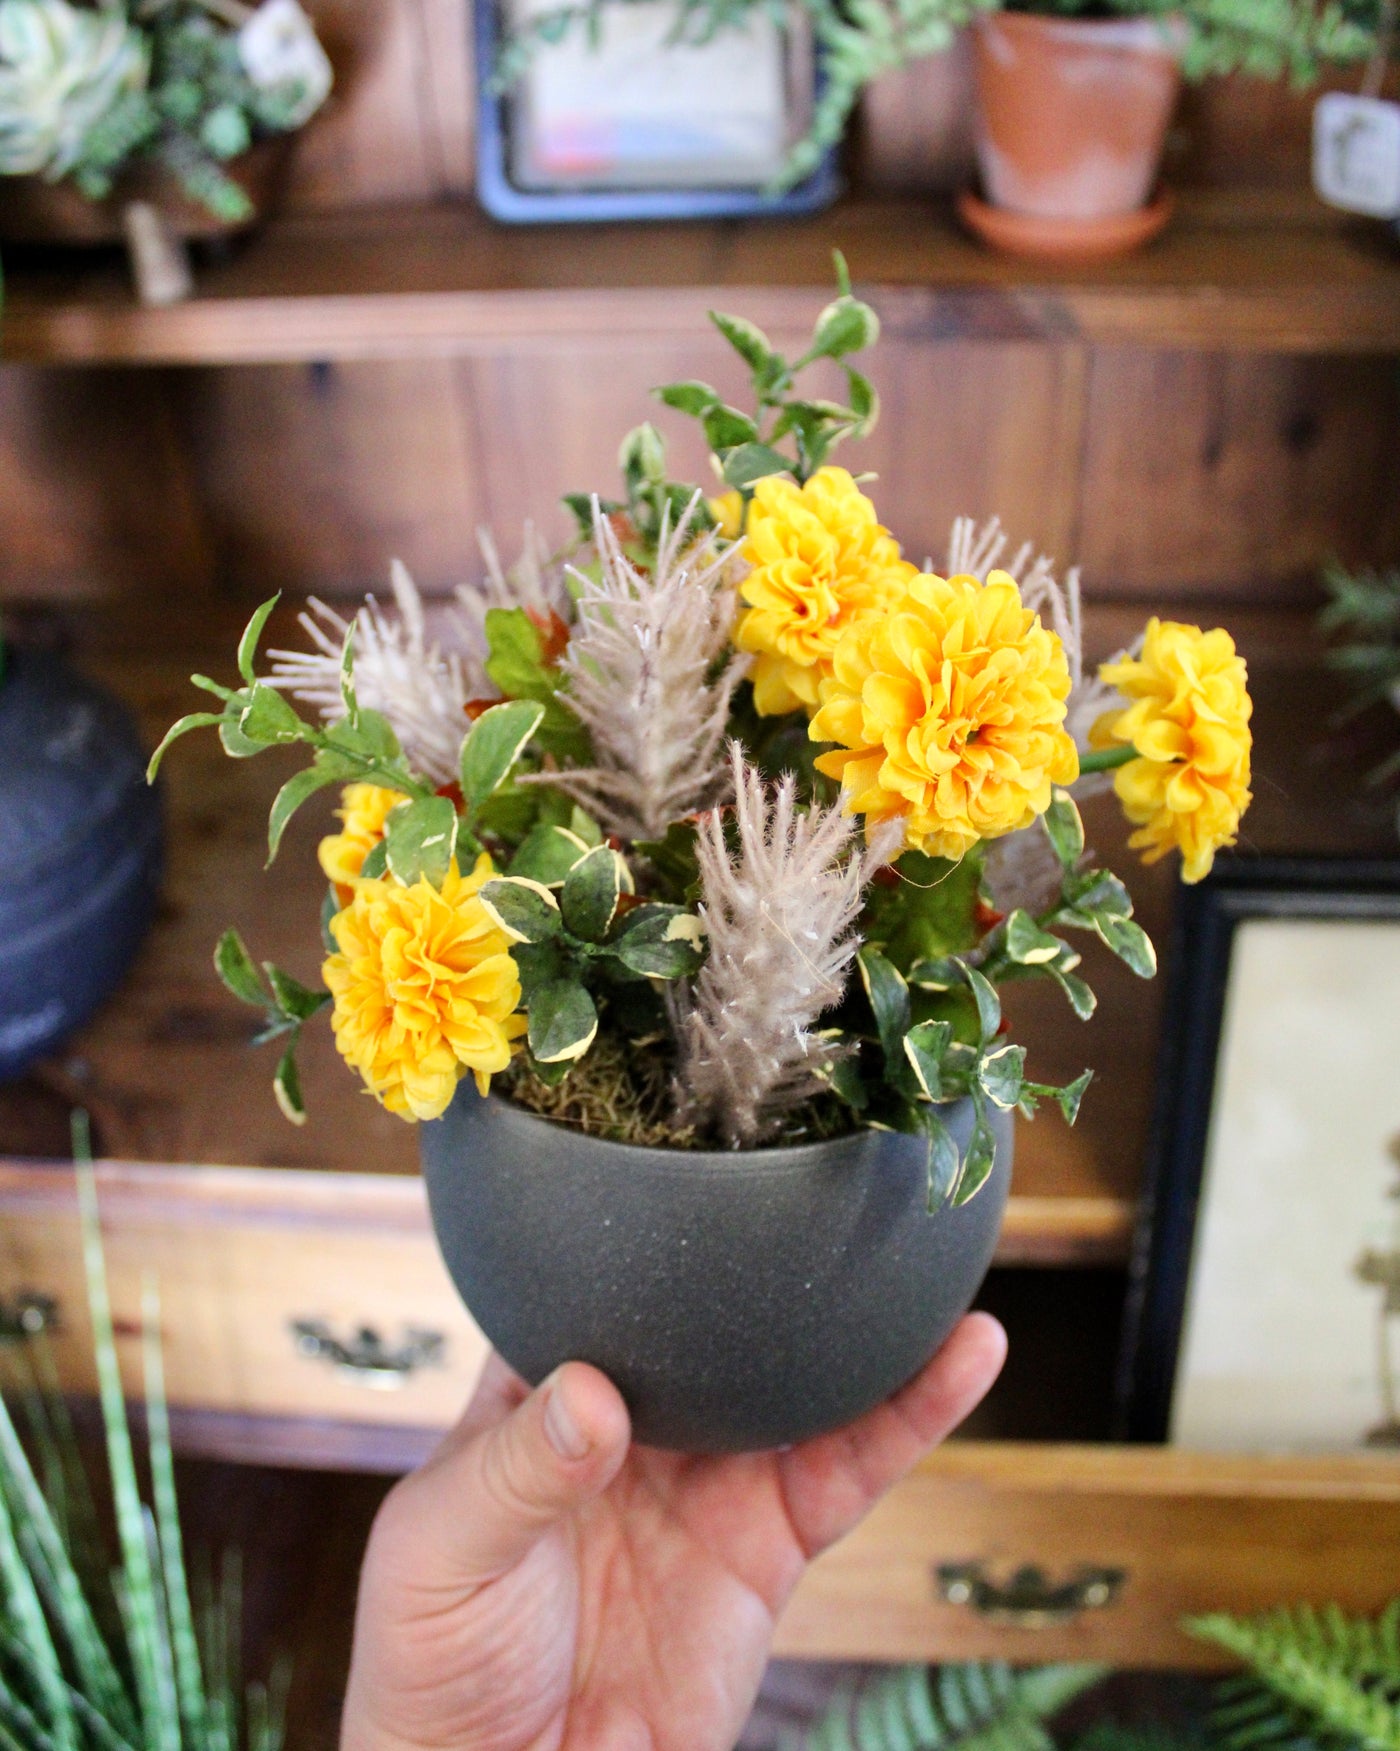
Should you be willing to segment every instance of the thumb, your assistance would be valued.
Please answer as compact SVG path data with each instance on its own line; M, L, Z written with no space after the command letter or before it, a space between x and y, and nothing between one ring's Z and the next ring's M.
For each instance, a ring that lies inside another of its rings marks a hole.
M599 1494L615 1477L627 1454L631 1424L622 1398L608 1378L590 1365L574 1362L558 1369L500 1422L464 1442L449 1439L422 1470L403 1483L403 1530L424 1545L422 1555L431 1572L453 1587L485 1585L517 1564L548 1529Z

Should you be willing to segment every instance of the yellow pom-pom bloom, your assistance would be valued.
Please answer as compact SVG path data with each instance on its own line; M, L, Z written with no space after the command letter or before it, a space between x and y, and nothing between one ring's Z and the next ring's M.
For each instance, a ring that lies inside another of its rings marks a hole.
M756 657L752 672L756 708L763 716L817 708L820 684L830 672L832 658L843 635L863 617L892 608L917 570L901 558L898 544L878 522L874 507L844 468L824 467L802 486L781 475L758 481L750 507L743 553L753 569L739 588L747 607L736 628L735 645Z
M814 762L849 792L849 811L866 816L866 829L896 814L905 819L907 846L956 860L978 842L1024 828L1049 807L1053 786L1071 784L1078 775L1078 751L1063 727L1071 681L1063 645L1023 603L1013 577L995 570L983 585L976 577L916 575L894 613L858 624L841 640L810 731L811 739L840 745Z
M496 872L485 854L466 878L453 866L440 892L424 879L407 888L391 877L358 881L349 905L332 919L329 929L340 950L325 961L322 976L333 997L332 1025L338 1050L387 1109L409 1119L434 1120L448 1107L461 1076L470 1069L484 1095L491 1075L507 1068L514 1041L526 1031L526 1017L515 1014L522 992L507 938L478 898L478 890Z
M318 848L318 862L328 880L336 886L343 904L348 904L366 857L383 838L387 816L392 809L408 799L398 791L366 783L356 783L344 787L341 794L342 807L336 813L342 824L341 832L323 837Z
M1128 841L1150 864L1177 847L1183 854L1183 880L1194 884L1209 872L1216 851L1235 842L1240 819L1250 802L1251 711L1246 666L1227 632L1152 618L1146 630L1141 655L1102 665L1099 676L1130 701L1125 709L1102 715L1091 732L1090 741L1097 749L1131 745L1139 756L1114 770L1114 786L1128 820L1139 828Z
M743 493L735 487L707 501L707 508L717 527L718 532L725 540L736 541L743 534L746 517L746 507Z

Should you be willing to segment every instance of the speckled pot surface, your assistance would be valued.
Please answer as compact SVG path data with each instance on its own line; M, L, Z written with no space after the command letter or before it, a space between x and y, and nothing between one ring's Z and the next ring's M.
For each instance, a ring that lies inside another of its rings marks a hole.
M508 1363L534 1384L568 1358L593 1362L617 1383L629 1403L639 1441L694 1452L757 1450L795 1442L846 1424L907 1382L938 1349L975 1296L993 1256L1009 1186L1012 1148L1011 1115L995 1114L996 1160L991 1179L968 1205L929 1216L925 1207L925 1148L920 1139L869 1130L826 1142L746 1153L660 1150L590 1139L495 1098L481 1099L467 1080L443 1119L421 1126L422 1161L436 1234L452 1278L479 1326ZM973 1112L966 1102L947 1108L946 1119L962 1147L971 1133Z

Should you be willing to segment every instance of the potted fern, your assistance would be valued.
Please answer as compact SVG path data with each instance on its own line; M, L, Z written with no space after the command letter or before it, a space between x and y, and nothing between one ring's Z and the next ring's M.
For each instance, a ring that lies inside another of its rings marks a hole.
M968 1305L992 1256L1011 1167L1013 1115L1049 1100L1072 1123L1090 1078L1048 1088L1003 1031L999 986L1049 978L1080 1017L1095 1006L1072 938L1088 937L1148 978L1156 961L1121 880L1088 864L1073 787L1109 771L1149 857L1182 848L1188 880L1202 876L1249 801L1249 705L1243 664L1226 634L1152 621L1139 648L1094 676L1081 673L1078 585L1026 550L1009 557L999 528L955 527L945 576L916 570L831 451L875 421L875 390L849 359L877 337L875 313L852 295L844 282L795 362L742 317L713 318L752 374L754 410L741 412L700 382L668 384L660 399L702 422L726 488L716 500L668 477L661 435L647 424L624 440L622 498L578 500L579 541L562 562L536 551L457 600L435 636L402 570L394 615L371 603L351 625L323 607L303 617L315 648L256 659L269 602L245 632L234 685L197 677L213 706L177 722L163 743L211 726L235 757L298 744L312 756L273 804L270 851L298 806L323 787L342 786L341 830L325 839L324 988L309 990L224 936L216 965L283 1047L274 1086L289 1118L303 1119L294 1044L324 1008L342 1054L386 1108L419 1123L434 1222L450 1269L484 1332L528 1379L577 1354L609 1371L630 1398L641 1440L712 1451L782 1444L846 1422L915 1373ZM807 367L837 366L845 398L815 400L802 386Z
M255 7L238 0L116 0L115 4L86 4L81 0L0 0L0 236L4 241L84 244L122 241L125 215L136 202L155 207L167 227L181 237L204 237L245 229L265 210L274 193L288 138L318 110L331 86L330 64L297 0L264 0Z

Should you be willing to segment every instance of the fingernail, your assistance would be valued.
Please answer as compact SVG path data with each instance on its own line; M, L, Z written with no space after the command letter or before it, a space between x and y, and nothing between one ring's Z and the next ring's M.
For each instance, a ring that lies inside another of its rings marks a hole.
M554 1375L547 1384L544 1414L544 1425L546 1436L556 1453L566 1461L577 1462L589 1453L592 1443L580 1429L567 1403L560 1376Z

